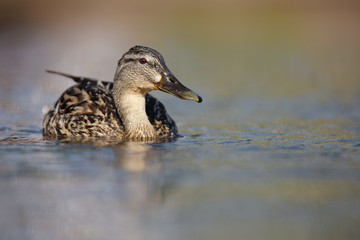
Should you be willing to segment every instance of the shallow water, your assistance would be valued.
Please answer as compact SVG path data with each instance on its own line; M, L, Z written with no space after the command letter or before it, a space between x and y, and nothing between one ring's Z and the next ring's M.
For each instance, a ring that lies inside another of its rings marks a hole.
M0 204L1 216L1 235L3 239L101 239L116 239L120 236L125 239L265 239L356 239L360 233L358 229L360 212L360 127L358 123L359 109L345 113L343 109L332 108L321 116L341 116L324 118L313 116L308 111L284 120L288 113L265 120L240 123L231 118L231 112L226 112L230 119L221 121L212 119L211 115L204 117L199 114L191 117L178 127L184 136L172 143L126 143L109 146L102 146L64 143L42 140L40 126L2 125L0 129L0 148L1 158L0 167L1 187ZM252 108L251 113L242 113L249 118L258 116L256 108ZM268 102L262 107L281 106L279 102Z
M259 0L253 5L248 1L184 1L165 4L162 0L139 6L137 2L110 6L89 2L87 6L66 4L44 7L44 1L33 0L31 8L13 6L13 18L0 23L0 239L77 239L208 239L360 239L360 52L359 15L355 7L307 2L276 1L275 5ZM117 61L123 52L135 44L143 44L158 49L164 56L170 69L180 81L203 97L204 102L200 104L180 100L163 93L156 94L176 121L182 137L171 143L123 143L115 144L45 141L41 134L42 109L55 101L62 92L71 85L71 81L44 73L49 69L108 80L112 79ZM11 11L0 9L0 17L11 16ZM9 6L15 1L7 1Z

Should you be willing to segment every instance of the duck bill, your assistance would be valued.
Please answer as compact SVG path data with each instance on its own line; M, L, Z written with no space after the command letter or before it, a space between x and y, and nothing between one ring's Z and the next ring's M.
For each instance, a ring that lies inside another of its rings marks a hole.
M169 72L163 72L161 80L157 83L155 83L155 89L171 94L179 98L186 100L190 100L195 101L199 103L202 102L202 98L194 92L188 88L184 86L181 82L176 79L176 77L171 74L167 73Z

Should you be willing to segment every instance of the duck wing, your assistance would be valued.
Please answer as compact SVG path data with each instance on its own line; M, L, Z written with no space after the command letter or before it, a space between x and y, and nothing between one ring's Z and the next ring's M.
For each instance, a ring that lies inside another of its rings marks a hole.
M72 75L53 71L46 71L67 77L72 78L77 84L69 88L64 92L45 116L43 123L43 134L46 139L56 139L66 137L92 137L117 138L123 134L122 122L118 115L111 92L112 87L112 83Z
M150 122L154 127L157 133L160 138L170 138L172 139L178 137L178 132L176 124L174 120L170 117L162 103L154 97L149 94L146 94L146 111L148 118Z

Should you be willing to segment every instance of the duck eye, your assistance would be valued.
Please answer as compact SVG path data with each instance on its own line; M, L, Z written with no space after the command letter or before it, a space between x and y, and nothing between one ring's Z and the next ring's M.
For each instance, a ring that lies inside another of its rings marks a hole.
M141 58L138 60L140 64L144 64L148 62L147 61L145 58Z

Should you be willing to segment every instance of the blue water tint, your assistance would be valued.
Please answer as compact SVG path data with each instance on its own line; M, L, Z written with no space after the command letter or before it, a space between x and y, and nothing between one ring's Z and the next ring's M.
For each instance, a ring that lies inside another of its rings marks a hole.
M277 119L243 121L239 122L230 118L207 121L199 115L194 115L201 122L190 118L187 124L180 123L179 128L183 136L171 143L123 143L103 146L85 143L69 143L42 140L40 126L0 125L0 174L1 184L0 209L2 213L1 236L7 239L47 239L51 236L57 239L66 239L80 234L90 239L116 239L118 235L151 239L217 239L224 235L233 240L240 235L254 239L303 238L330 239L340 237L351 238L358 235L360 191L359 130L358 124L351 119L304 118L300 117ZM243 113L242 120L258 115L253 109L250 113Z

